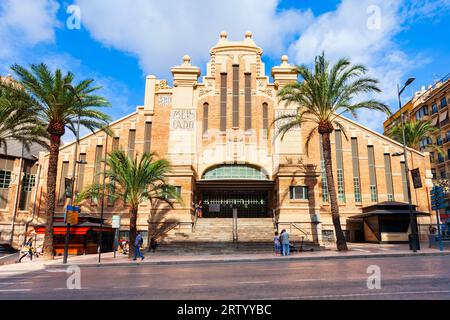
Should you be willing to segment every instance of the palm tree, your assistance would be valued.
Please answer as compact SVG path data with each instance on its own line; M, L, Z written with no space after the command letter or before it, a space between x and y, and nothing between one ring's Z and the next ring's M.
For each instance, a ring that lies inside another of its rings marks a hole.
M406 121L402 127L401 123L394 126L388 133L389 137L403 144L403 129L404 127L405 135L406 145L411 148L418 150L420 149L420 144L423 140L435 135L440 132L440 129L434 126L431 121L427 120L421 120L417 121ZM433 143L428 146L441 154L445 154L443 150L439 145Z
M139 158L130 159L123 150L118 150L111 153L106 161L107 168L104 178L108 178L108 182L105 186L105 190L109 190L110 197L123 199L125 204L129 206L130 222L130 243L134 244L137 228L137 217L139 205L143 202L148 200L151 202L157 200L165 201L168 205L173 206L173 202L169 199L180 200L179 196L175 193L175 188L167 183L166 178L166 174L170 172L171 166L167 160L163 159L154 160L156 154L145 154ZM77 202L90 198L98 198L102 193L103 188L102 184L93 184L78 195ZM133 256L134 252L133 246L130 247L129 257Z
M25 104L21 97L26 93L18 91L12 90L10 86L6 85L0 88L0 149L4 148L5 153L7 153L8 142L13 141L18 141L22 143L24 148L29 151L31 144L35 143L48 148L48 135L44 123L35 117L36 113L29 105Z
M316 57L313 71L304 65L297 66L296 70L303 80L293 84L283 87L278 94L281 101L285 101L287 105L292 104L297 105L297 110L295 114L283 115L277 118L274 122L281 122L276 134L282 139L287 132L304 122L310 122L316 124L307 135L306 144L306 151L313 136L318 132L322 140L322 146L330 203L333 224L335 229L337 249L342 252L348 250L345 238L340 223L339 207L337 199L332 166L330 135L338 127L346 136L344 127L336 120L343 113L348 113L356 118L358 109L365 108L390 113L389 108L384 104L375 100L370 100L358 102L354 102L354 98L361 94L381 91L378 86L378 80L365 76L367 69L362 65L352 65L349 59L341 59L331 66L323 54Z
M50 137L49 163L47 177L46 223L44 244L43 248L45 257L51 259L53 255L53 220L55 209L56 185L59 151L61 138L65 133L66 128L76 134L75 124L80 116L80 124L92 131L103 127L110 121L110 117L95 108L109 106L108 102L102 97L95 94L101 87L93 86L94 80L88 79L79 82L73 86L73 91L67 89L67 85L74 81L74 74L70 72L64 74L59 68L53 73L45 64L31 65L29 70L15 63L11 68L15 74L15 77L21 88L15 89L16 95L21 89L27 94L22 97L24 103L36 112L36 118L43 122Z

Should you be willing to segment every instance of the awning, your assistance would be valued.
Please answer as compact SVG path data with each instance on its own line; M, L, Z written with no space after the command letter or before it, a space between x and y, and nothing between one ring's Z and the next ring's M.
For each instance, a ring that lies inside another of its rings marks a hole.
M433 126L437 126L438 122L438 117L434 117L431 121L431 122Z
M447 120L448 116L448 110L445 110L444 113L440 114L439 119L439 121L440 123L446 120Z
M71 227L69 233L71 235L85 235L88 231L91 228L87 227ZM66 233L66 227L54 227L53 230L53 234L56 235L65 235ZM45 234L45 227L37 227L35 230L37 234Z

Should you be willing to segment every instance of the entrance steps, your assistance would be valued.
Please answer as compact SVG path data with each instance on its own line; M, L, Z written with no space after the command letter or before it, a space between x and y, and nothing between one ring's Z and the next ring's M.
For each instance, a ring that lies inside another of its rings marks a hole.
M158 252L174 254L223 254L264 253L273 252L274 225L271 218L260 218L256 219L246 218L237 218L238 241L233 241L233 219L229 218L202 218L198 220L194 230L188 228L176 230L166 235L158 248ZM303 247L303 251L316 250L322 249L318 245L308 241L303 241ZM290 241L299 249L302 242L300 238L293 236Z
M161 254L182 255L211 255L234 254L243 254L272 253L274 249L272 242L197 242L190 241L192 242L182 242L162 243L158 248L156 252ZM309 242L304 242L302 246L302 251L314 251L323 250L324 248L316 244ZM293 242L293 245L297 248L301 248L301 242Z

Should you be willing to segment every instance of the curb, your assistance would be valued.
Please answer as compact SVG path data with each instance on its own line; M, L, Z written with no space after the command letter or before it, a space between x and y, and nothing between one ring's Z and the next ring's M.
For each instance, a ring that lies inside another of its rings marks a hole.
M251 258L235 259L237 258L214 260L207 259L163 261L128 262L110 263L84 263L74 264L69 261L68 265L78 265L85 268L106 267L116 267L133 266L137 267L141 266L160 265L181 265L204 264L217 264L243 262L245 263L260 262L272 262L276 261L281 262L304 261L323 260L362 259L391 258L421 256L419 257L435 256L450 256L450 251L446 252L437 252L415 253L401 253L365 254L357 254L348 256L344 254L339 256L322 256L292 257L280 258L282 257L274 258ZM43 265L48 269L55 269L64 266L62 263L52 263Z

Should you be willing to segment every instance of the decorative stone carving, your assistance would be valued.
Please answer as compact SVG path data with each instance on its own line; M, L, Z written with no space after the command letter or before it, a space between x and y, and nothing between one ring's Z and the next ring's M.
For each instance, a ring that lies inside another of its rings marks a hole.
M275 113L275 119L277 119L280 117L285 116L289 116L287 115L294 117L297 113L297 111L295 110L276 110ZM275 122L275 127L277 130L287 123L292 121L293 119L289 118L287 119L282 119L278 121ZM300 125L296 126L291 129L297 131L300 130Z
M168 106L172 104L172 95L170 94L159 94L158 97L158 102L159 106Z
M170 129L176 131L182 130L186 130L190 131L195 130L196 115L196 111L195 110L187 109L177 109L179 110L174 110L171 112L170 123Z
M162 90L166 89L170 89L170 88L166 80L160 80L159 84L158 89Z

